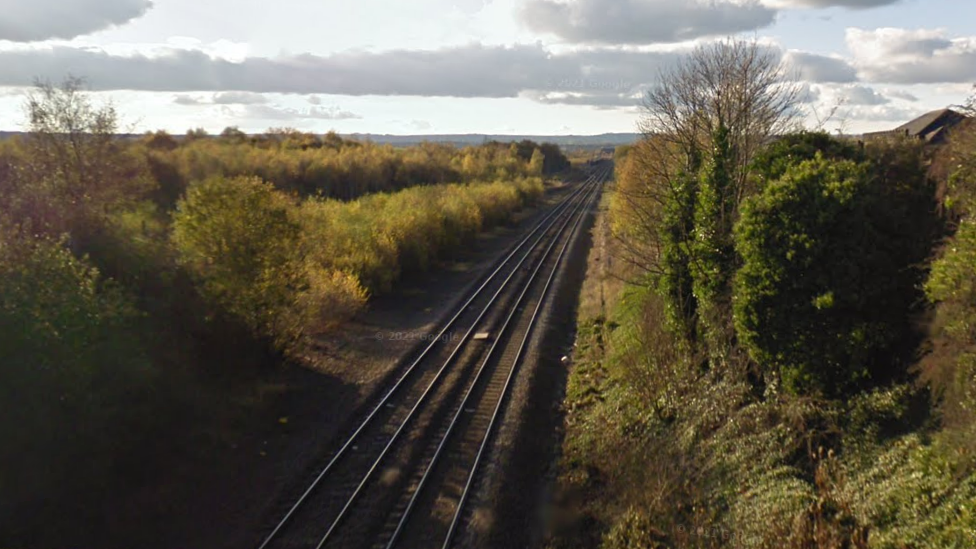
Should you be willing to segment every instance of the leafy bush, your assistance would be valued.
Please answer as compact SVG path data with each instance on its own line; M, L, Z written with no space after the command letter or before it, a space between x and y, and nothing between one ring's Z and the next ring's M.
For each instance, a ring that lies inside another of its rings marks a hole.
M443 257L469 240L481 229L504 222L518 209L537 200L544 188L538 177L507 182L478 183L415 187L391 194L379 193L348 202L334 200L308 199L302 204L300 217L305 235L305 248L312 263L324 268L344 272L354 276L372 293L388 292L403 273L426 271L435 259Z
M295 308L295 317L301 324L295 328L307 334L321 333L337 328L342 322L351 318L363 308L367 299L367 293L355 276L342 271L324 269L310 264L306 266L309 287L299 294Z
M955 387L953 392L965 409L971 414L976 414L976 371L974 367L976 352L976 283L974 273L976 269L976 219L965 219L940 257L933 264L931 274L925 286L926 293L931 300L938 303L937 329L957 353L955 361L957 372L952 383Z
M295 296L306 289L301 256L301 226L293 219L295 207L293 202L270 185L256 178L216 178L190 188L174 214L173 242L181 262L200 284L202 294L220 311L225 311L245 324L257 335L271 337L282 347L300 334L300 330L288 315L295 302Z
M781 181L771 183L762 194L746 203L736 230L736 246L744 261L735 283L735 324L740 341L759 364L778 373L787 388L798 393L844 394L861 387L898 376L896 359L889 351L907 332L920 273L916 266L928 251L912 244L920 238L908 228L924 226L932 212L916 192L902 193L880 178L871 178L870 165L819 157L788 169Z
M859 161L864 160L864 155L852 141L837 139L822 131L815 132L803 131L781 137L760 151L752 163L753 174L761 178L764 183L777 180L784 176L788 170L804 161L813 160L819 155L829 159Z
M668 547L666 537L654 527L652 519L645 514L631 508L614 525L606 534L601 544L601 549L664 549Z
M857 467L848 472L849 482L845 489L860 522L872 525L870 544L872 548L898 549L902 547L934 548L958 548L971 547L976 533L976 476L971 469L960 474L961 457L957 451L940 440L926 445L918 434L912 434L894 441L865 468Z
M5 441L0 450L0 492L15 502L24 490L48 492L60 489L79 448L95 448L78 467L84 472L111 465L111 458L102 454L112 447L107 444L126 404L126 394L135 394L149 376L148 362L134 327L140 316L120 289L104 279L87 261L75 257L60 242L23 235L6 223L0 226L0 339L0 399L5 409L0 421L0 436Z

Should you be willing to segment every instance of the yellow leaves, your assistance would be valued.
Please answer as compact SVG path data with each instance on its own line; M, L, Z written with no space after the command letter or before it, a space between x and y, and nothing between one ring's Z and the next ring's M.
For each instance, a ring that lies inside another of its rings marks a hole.
M541 195L543 187L539 178L508 181L414 187L390 194L379 193L348 202L331 200L309 199L302 206L301 215L309 257L318 265L351 274L370 292L387 292L404 270L426 270L435 258L455 249L484 228L507 220L510 214Z
M334 328L351 318L365 306L368 295L355 276L341 271L328 269L309 264L307 272L308 287L297 299L298 313L302 319L306 334L322 333Z
M272 135L244 142L209 139L186 141L173 150L155 149L154 160L185 182L202 181L212 177L257 176L274 183L279 189L307 196L320 196L350 200L370 193L394 191L419 185L441 184L452 181L464 182L485 181L493 178L512 179L541 174L539 164L557 160L558 149L536 159L534 165L528 156L512 158L509 147L491 143L459 149L452 146L429 144L403 148L326 137L321 143L308 134L284 137Z

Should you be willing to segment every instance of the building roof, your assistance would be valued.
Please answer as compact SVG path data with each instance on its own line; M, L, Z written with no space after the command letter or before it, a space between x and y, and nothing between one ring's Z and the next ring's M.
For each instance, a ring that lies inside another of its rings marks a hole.
M865 134L865 138L870 138L890 136L904 136L919 139L931 143L941 142L945 137L947 130L969 117L948 108L929 112L892 130Z
M949 125L954 125L966 117L965 116L950 109L939 109L941 110L932 111L921 116L896 128L896 131L905 132L912 136L923 137L931 132Z

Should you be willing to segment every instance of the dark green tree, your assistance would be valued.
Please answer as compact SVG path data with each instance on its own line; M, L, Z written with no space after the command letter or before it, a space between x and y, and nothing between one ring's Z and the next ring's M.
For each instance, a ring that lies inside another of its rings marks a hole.
M919 180L907 180L897 185L883 177L871 163L829 160L819 155L788 169L781 180L770 183L763 193L747 201L735 230L736 247L744 262L734 281L734 319L738 340L765 370L778 376L789 391L837 396L903 375L910 360L912 333L911 316L919 298L920 267L928 249L916 234L931 229L932 203L923 197L932 190Z
M737 263L732 234L733 220L737 210L736 188L731 174L734 155L729 139L729 129L721 123L714 133L711 149L705 158L700 174L694 209L694 241L690 267L693 283L693 293L697 301L699 322L708 353L715 358L723 356L731 343L731 328L729 320L731 293L730 283Z
M789 168L803 161L814 159L818 153L829 159L841 159L859 161L864 159L864 154L860 147L852 141L837 139L825 132L800 131L779 138L758 152L752 163L752 173L762 180L761 183L777 180L783 176Z
M688 342L693 344L697 341L698 305L693 292L693 278L691 270L691 262L695 223L695 205L698 192L698 180L693 174L698 171L698 158L694 155L688 171L678 175L675 179L674 187L666 197L662 217L660 243L660 274L658 278L658 288L665 304L665 312L672 330Z

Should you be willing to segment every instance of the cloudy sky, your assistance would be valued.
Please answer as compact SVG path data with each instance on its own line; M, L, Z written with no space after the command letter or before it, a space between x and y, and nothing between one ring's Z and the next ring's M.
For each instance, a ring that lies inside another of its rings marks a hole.
M734 35L759 40L775 50L804 83L811 125L841 105L825 129L857 132L889 128L926 111L963 102L976 79L976 2L965 0L280 0L0 0L0 130L23 128L23 93L37 79L59 81L68 74L84 77L96 96L115 102L129 131L160 129L181 133L194 126L216 132L231 124L256 133L270 127L295 127L301 130L406 134L456 133L584 134L635 131L640 93L654 84L657 73L698 43Z

